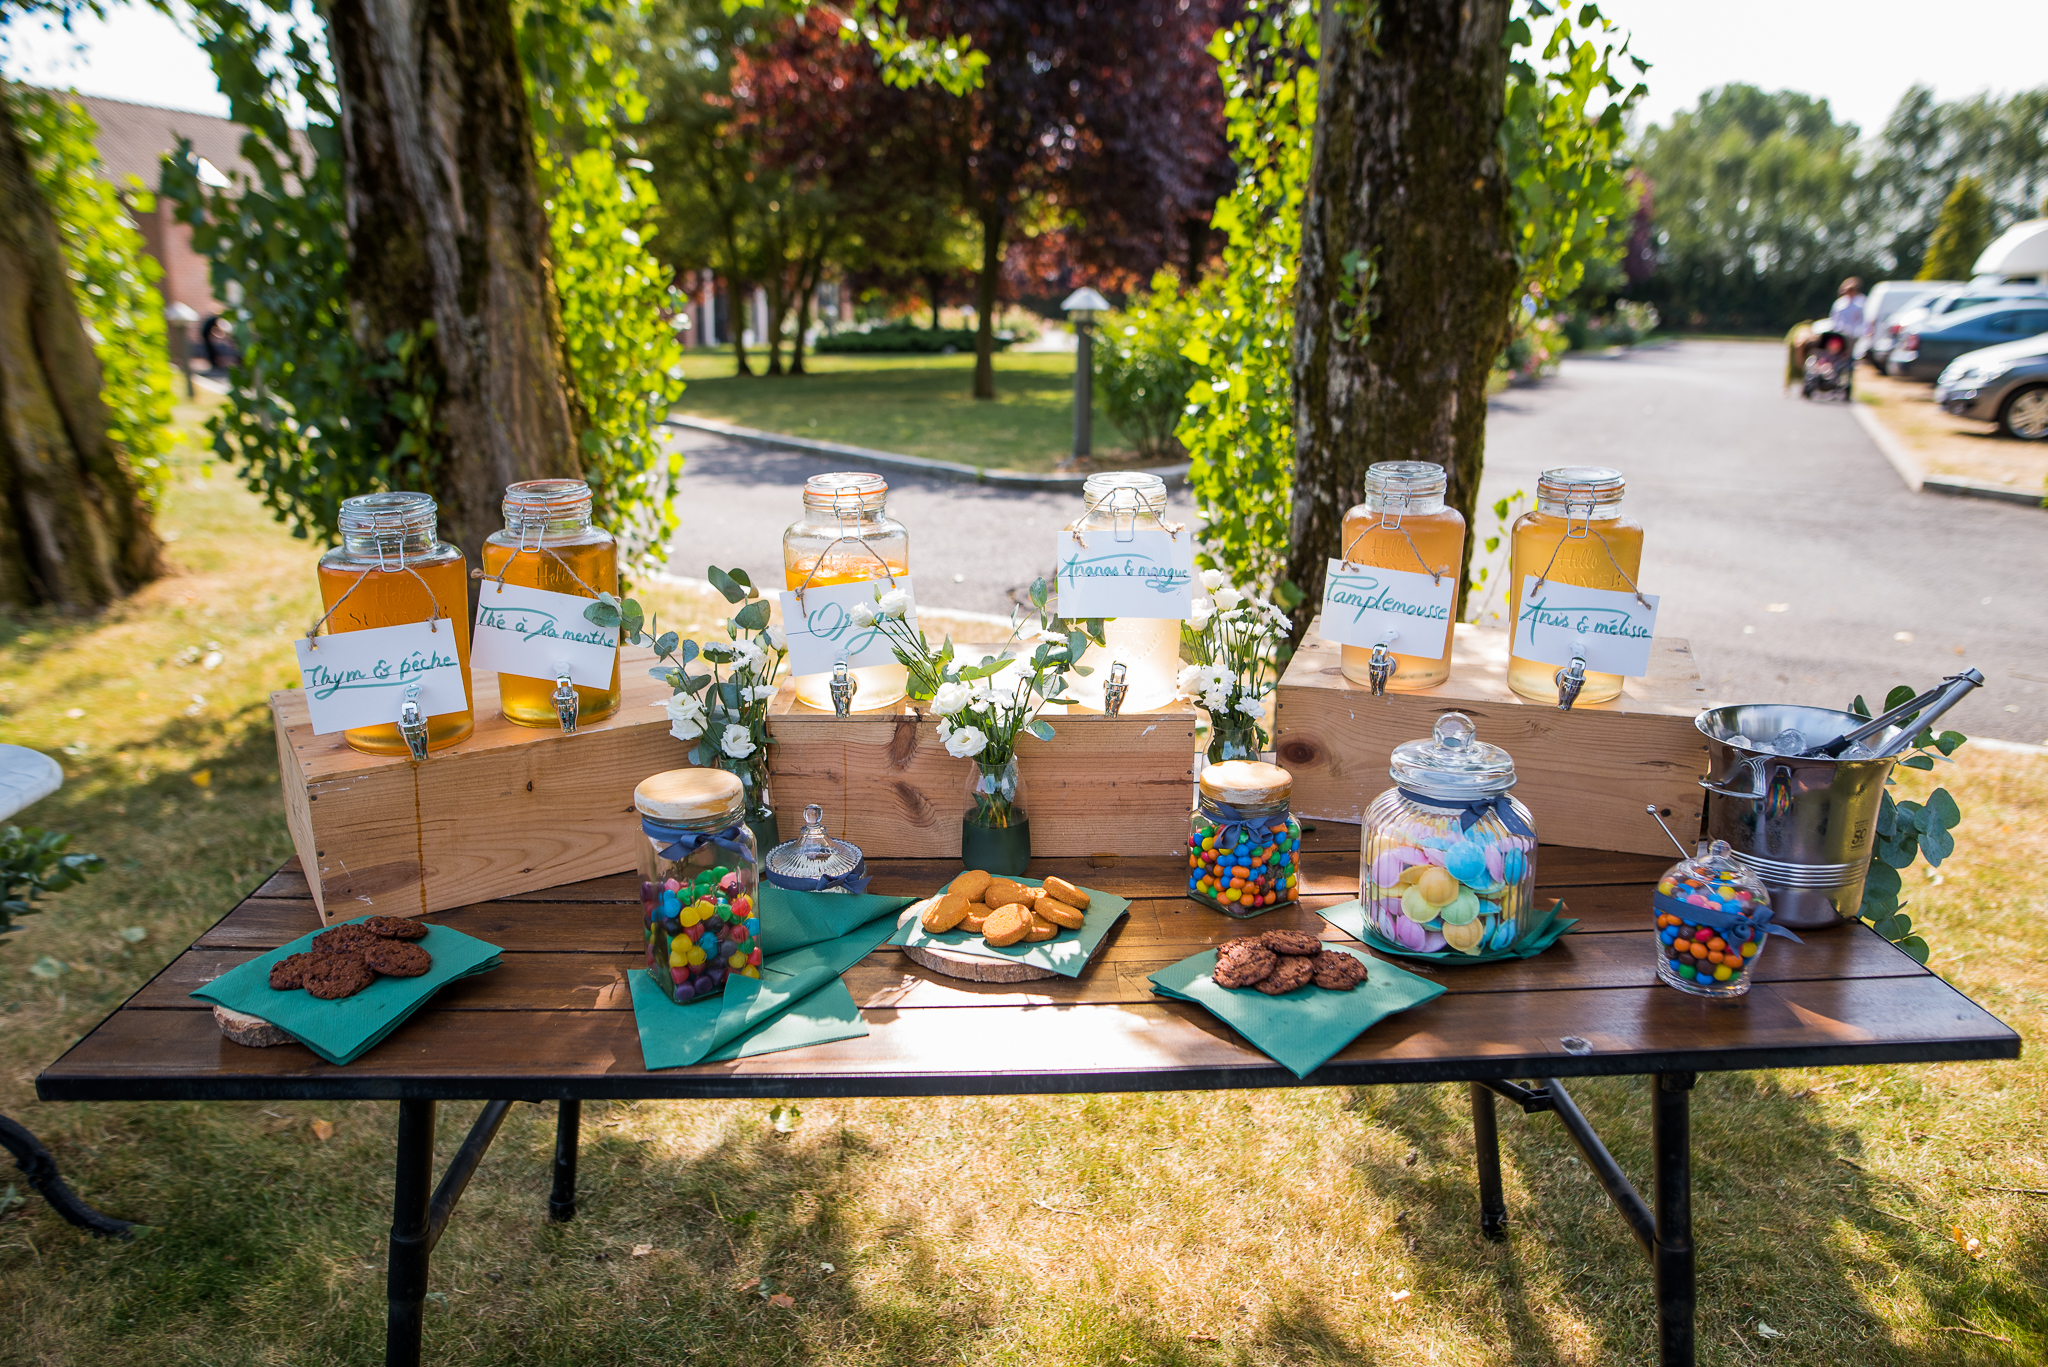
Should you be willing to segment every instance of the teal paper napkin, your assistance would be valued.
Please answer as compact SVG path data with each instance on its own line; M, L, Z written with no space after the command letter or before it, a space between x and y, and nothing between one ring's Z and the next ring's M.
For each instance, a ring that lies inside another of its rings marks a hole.
M759 888L760 939L764 957L842 937L878 918L899 911L917 899L910 897L793 891L762 883Z
M1217 950L1205 950L1151 975L1149 981L1158 993L1202 1006L1234 1029L1245 1040L1302 1079L1379 1020L1428 1001L1444 992L1446 988L1344 945L1326 944L1324 948L1351 954L1369 965L1368 981L1349 991L1330 991L1309 985L1272 997L1253 988L1225 989L1212 979Z
M195 998L258 1017L281 1028L328 1062L344 1066L375 1045L449 982L497 969L499 948L443 925L430 925L426 937L415 942L433 957L428 973L416 978L379 977L358 994L335 1001L321 1000L301 990L281 991L268 987L269 969L283 958L308 950L317 930L227 972L191 994Z
M916 918L903 918L889 943L902 946L934 946L974 957L1022 962L1044 968L1069 978L1076 978L1092 957L1108 930L1128 911L1130 900L1085 887L1090 899L1082 928L1039 943L1022 942L1006 947L992 947L980 936L961 929L937 934L926 931ZM1042 886L1040 879L1014 877L1010 880L1026 886Z
M848 993L842 1001L827 989L847 992L838 976L885 940L893 926L885 914L847 935L788 951L764 961L761 978L729 977L722 995L681 1005L665 995L643 967L636 966L628 976L645 1068L651 1070L687 1066L715 1058L741 1057L868 1034Z
M1380 953L1433 962L1458 963L1481 963L1533 957L1547 949L1576 925L1578 920L1562 915L1566 909L1562 900L1556 900L1525 924L1516 940L1504 948L1476 954L1466 954L1453 949L1426 952L1410 949L1383 935L1367 919L1360 901L1354 899L1318 912L1323 918Z

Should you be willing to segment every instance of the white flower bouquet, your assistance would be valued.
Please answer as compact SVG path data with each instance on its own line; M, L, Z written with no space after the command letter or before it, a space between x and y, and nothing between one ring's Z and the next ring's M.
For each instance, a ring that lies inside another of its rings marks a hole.
M1220 570L1205 570L1200 576L1205 595L1194 599L1182 632L1184 654L1191 660L1176 677L1178 694L1209 712L1211 732L1210 759L1257 758L1269 739L1259 723L1266 717L1266 699L1276 687L1291 620L1287 612L1275 604L1235 589Z

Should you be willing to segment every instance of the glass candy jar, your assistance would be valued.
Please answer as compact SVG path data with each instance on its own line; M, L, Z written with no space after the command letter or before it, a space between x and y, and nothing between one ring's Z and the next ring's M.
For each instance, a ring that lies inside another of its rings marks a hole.
M1069 674L1065 687L1066 695L1081 706L1096 711L1107 711L1105 690L1115 664L1124 664L1126 692L1118 710L1125 714L1155 711L1174 702L1183 621L1179 618L1132 618L1107 619L1104 628L1105 645L1090 645L1077 663L1091 672ZM1077 535L1089 546L1112 548L1120 536L1127 540L1134 530L1165 530L1166 486L1161 476L1139 472L1103 472L1087 477L1083 491L1085 514L1062 535L1063 549Z
M1366 501L1345 514L1342 530L1343 561L1358 566L1443 577L1460 573L1466 528L1463 515L1446 505L1447 474L1442 466L1422 461L1374 462L1366 473ZM1451 636L1448 624L1422 622L1401 631L1410 641L1384 641L1393 666L1383 687L1392 692L1416 692L1445 682L1450 670ZM1341 672L1351 682L1371 686L1373 646L1341 646Z
M785 890L864 894L870 879L861 849L850 842L829 837L825 826L823 807L813 803L803 809L804 824L797 838L773 847L766 859L762 876L765 882Z
M785 530L783 538L786 584L790 590L881 580L884 592L895 577L908 575L908 529L886 516L887 483L879 474L838 472L815 475L804 484L802 517ZM907 670L894 662L851 669L854 712L893 709L907 695ZM833 712L830 672L794 677L797 700L806 707Z
M427 716L427 751L439 751L471 736L473 729L473 694L469 669L468 567L462 551L438 539L437 504L430 494L395 490L343 499L337 516L343 544L324 553L316 570L324 608L323 630L334 633L433 621L438 631L453 631L467 704L462 710ZM348 728L343 735L350 748L372 755L406 755L411 751L395 719L389 723Z
M1188 896L1233 917L1249 917L1298 900L1300 826L1290 813L1291 775L1277 766L1257 761L1237 760L1208 765L1201 773L1199 801L1190 821Z
M633 796L644 838L640 854L648 973L664 993L679 1004L719 994L732 976L760 978L762 957L759 941L757 846L745 819L745 790L738 776L717 768L689 768L655 774L638 785Z
M1406 742L1393 751L1390 774L1397 785L1379 795L1367 810L1362 831L1360 899L1378 934L1410 950L1427 953L1448 949L1472 955L1505 949L1515 941L1533 904L1536 837L1529 811L1506 791L1516 782L1513 759L1502 748L1478 741L1471 718L1454 710L1438 717L1431 739Z
M1563 467L1543 471L1538 480L1536 508L1518 518L1512 528L1509 594L1511 627L1521 620L1523 579L1530 576L1563 585L1623 592L1636 591L1643 545L1643 527L1621 513L1626 481L1618 471L1602 467ZM1510 654L1508 683L1517 694L1541 702L1559 702L1558 665ZM1588 671L1575 701L1592 704L1612 700L1622 692L1624 676Z
M1729 843L1717 840L1703 853L1675 864L1661 878L1652 899L1656 918L1656 971L1661 981L1684 992L1711 997L1737 997L1749 991L1754 968L1771 934L1797 939L1789 930L1771 924L1772 912L1769 894L1761 881L1734 859Z
M594 600L600 592L618 594L617 548L611 535L592 525L592 493L587 482L552 478L508 485L502 504L505 528L487 538L482 551L485 602L500 574L504 583ZM558 678L500 674L498 678L502 711L506 719L523 726L557 728L562 722L554 697ZM610 684L602 689L572 685L578 703L574 718L579 725L603 720L615 714L622 700L619 666L615 660Z

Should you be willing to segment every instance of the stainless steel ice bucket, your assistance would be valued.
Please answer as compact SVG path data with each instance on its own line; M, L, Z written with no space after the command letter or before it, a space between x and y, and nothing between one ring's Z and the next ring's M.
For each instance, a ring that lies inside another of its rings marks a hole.
M1800 732L1809 748L1840 737L1867 720L1848 712L1790 704L1734 705L1701 712L1695 720L1709 747L1709 777L1701 781L1709 795L1706 805L1707 839L1727 841L1737 858L1757 875L1771 894L1774 922L1799 929L1824 927L1855 916L1861 904L1882 796L1895 758L1857 760L1789 757L1771 753L1766 743L1789 728ZM1875 749L1897 733L1893 728L1867 742ZM1736 745L1738 736L1753 743Z

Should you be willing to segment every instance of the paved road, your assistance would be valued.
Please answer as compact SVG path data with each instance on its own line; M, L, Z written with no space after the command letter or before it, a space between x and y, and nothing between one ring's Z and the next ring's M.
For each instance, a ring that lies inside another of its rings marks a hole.
M1953 714L1960 730L2012 740L2048 743L2048 511L1909 492L1844 407L1780 396L1781 350L1770 345L1698 343L1614 359L1568 360L1555 380L1500 396L1491 409L1485 501L1533 486L1539 469L1562 463L1610 463L1630 477L1629 506L1646 528L1643 586L1664 597L1659 632L1692 639L1711 693L1720 701L1783 700L1842 707L1858 691L1875 701L1896 682L1925 686L1968 662L1984 671L1988 684ZM1007 613L1010 594L1050 568L1050 533L1079 512L1079 495L1000 493L975 486L891 477L891 510L910 527L922 602L965 610ZM831 462L678 432L689 459L682 487L684 527L670 568L700 576L706 563L743 565L763 583L777 582L780 530L800 512L800 481Z

